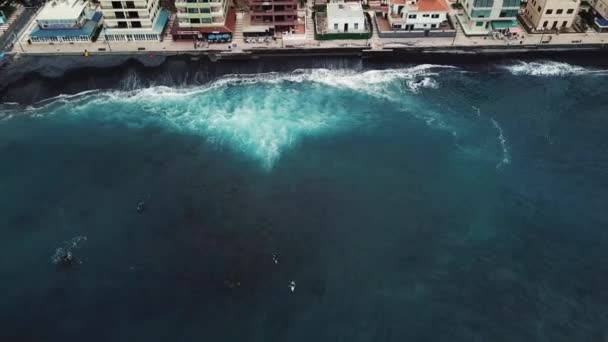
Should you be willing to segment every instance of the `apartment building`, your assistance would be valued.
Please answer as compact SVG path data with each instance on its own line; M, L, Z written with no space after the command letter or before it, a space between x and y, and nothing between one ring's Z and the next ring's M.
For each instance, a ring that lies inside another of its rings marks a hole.
M298 24L297 12L298 0L249 0L250 16L250 25L258 25L267 27L269 32L292 32Z
M520 7L521 0L463 0L462 2L464 11L463 15L458 15L457 17L465 34L470 35L486 35L494 31L501 30L508 30L510 29L519 31L517 21L517 17Z
M162 34L168 21L169 16L169 12L160 8L160 0L145 0L123 1L101 0L100 3L104 18L104 31L102 35L107 41L159 41L163 39Z
M234 9L230 7L230 0L176 0L175 5L177 9L177 19L171 29L171 33L174 40L205 40L211 42L222 42L231 41L235 26L236 20L236 15Z

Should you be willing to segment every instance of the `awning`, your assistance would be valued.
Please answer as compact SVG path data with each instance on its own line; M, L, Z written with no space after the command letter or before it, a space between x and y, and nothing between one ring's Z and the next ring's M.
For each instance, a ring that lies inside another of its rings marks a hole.
M519 28L517 22L515 21L492 21L491 24L493 29L496 30L502 30L506 29Z

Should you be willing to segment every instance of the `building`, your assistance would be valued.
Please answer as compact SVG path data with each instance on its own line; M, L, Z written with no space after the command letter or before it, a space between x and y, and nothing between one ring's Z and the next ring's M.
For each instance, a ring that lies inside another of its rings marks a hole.
M520 8L520 0L462 0L464 10L462 15L457 16L463 30L466 35L485 35L495 31L510 31L517 32L519 29L516 19Z
M261 26L266 27L268 32L272 34L279 32L294 32L297 25L299 25L297 13L298 0L249 0L250 20L250 26Z
M222 42L231 41L236 22L236 15L234 9L229 7L229 0L176 0L175 3L177 10L177 19L174 23L171 32L174 40L192 40L196 39L201 40Z
M591 4L593 8L596 15L594 19L594 25L597 30L601 32L608 32L608 0L591 0Z
M356 2L344 3L334 2L327 4L327 22L326 33L364 33L368 32L364 12L361 4Z
M448 8L444 0L389 0L388 7L388 12L385 17L388 19L391 30L400 31L425 31L436 30L450 30L452 29L448 22Z
M562 29L571 27L574 22L579 10L581 0L528 0L524 11L523 12L523 17L533 30L541 31L549 29Z
M161 41L163 37L163 32L168 21L169 15L168 11L161 9L160 4L160 0L146 0L124 1L100 0L101 7L104 17L104 30L103 35L107 41Z
M53 0L46 3L42 9L37 14L34 21L29 28L29 41L33 43L89 42L99 34L103 21L102 14L95 5L83 0Z

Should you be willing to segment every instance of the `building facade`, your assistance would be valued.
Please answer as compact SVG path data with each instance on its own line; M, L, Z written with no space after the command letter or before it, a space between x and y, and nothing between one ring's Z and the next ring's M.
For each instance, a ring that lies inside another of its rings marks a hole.
M279 32L289 32L293 31L298 23L297 12L298 0L249 0L250 20L250 25L258 25L268 27L270 33Z
M172 28L172 33L174 40L189 40L200 39L202 40L223 42L231 40L235 24L235 11L229 5L229 0L176 0L175 5L177 9L177 19Z
M550 29L561 29L571 27L574 22L579 10L581 0L528 0L523 15L528 23L532 26L532 29L540 31Z
M168 21L169 13L160 7L160 0L145 0L125 1L99 0L104 17L104 30L103 35L107 41L159 41L163 39L162 34Z
M96 6L84 0L53 0L46 3L42 9L37 14L34 21L29 28L29 41L33 43L60 43L89 42L93 39L95 35L99 34L100 26L103 22L102 14Z
M327 27L326 29L327 33L364 33L368 32L366 25L365 15L361 4L357 2L341 3L327 3Z
M520 8L520 4L521 0L463 0L462 2L464 11L463 16L457 16L466 35L485 35L493 31L517 27L517 23L516 19Z
M389 0L388 12L386 15L392 30L401 30L408 31L419 30L423 31L428 30L436 30L450 28L447 24L448 18L448 8L444 0Z

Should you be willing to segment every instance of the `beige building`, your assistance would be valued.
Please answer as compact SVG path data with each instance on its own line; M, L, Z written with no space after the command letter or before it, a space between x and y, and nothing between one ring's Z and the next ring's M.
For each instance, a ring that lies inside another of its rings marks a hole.
M148 40L157 41L162 39L162 33L167 23L169 12L160 8L160 0L113 1L111 0L100 0L100 3L104 18L104 31L102 35L109 41L137 41Z
M579 10L581 0L528 0L526 7L523 13L524 16L533 29L538 30L562 29L571 27L574 22Z

